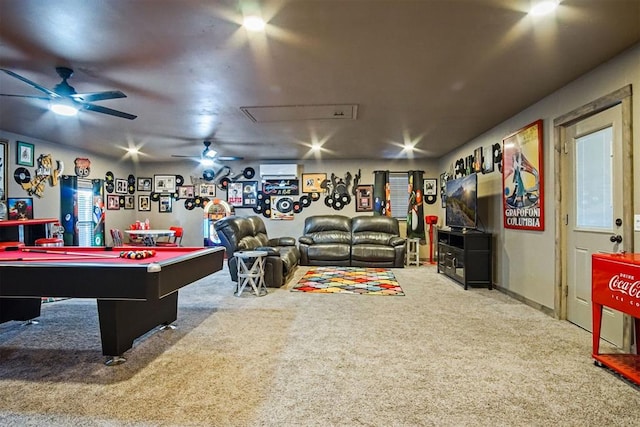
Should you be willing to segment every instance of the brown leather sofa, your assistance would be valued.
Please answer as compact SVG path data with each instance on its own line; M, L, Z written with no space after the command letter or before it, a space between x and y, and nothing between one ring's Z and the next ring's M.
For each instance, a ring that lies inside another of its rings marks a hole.
M265 286L270 287L280 287L284 285L299 263L300 255L295 238L289 237L269 238L262 218L258 216L241 217L235 216L229 216L215 222L214 227L227 253L229 272L233 281L237 282L237 259L233 253L240 251L261 250L269 252L265 262Z
M384 216L359 216L352 218L340 215L319 215L306 217L303 235L298 240L301 265L328 266L400 267L404 267L405 254L406 250L404 238L400 237L398 219Z

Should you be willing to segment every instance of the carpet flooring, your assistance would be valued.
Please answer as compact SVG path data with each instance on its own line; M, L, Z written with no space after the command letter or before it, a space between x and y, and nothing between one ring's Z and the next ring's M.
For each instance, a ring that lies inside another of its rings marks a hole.
M180 290L176 329L157 329L136 340L132 349L124 354L128 362L117 366L105 366L101 348L96 302L90 299L71 299L43 305L39 324L0 323L0 426L7 427L393 427L505 427L568 427L637 426L640 419L640 391L606 370L593 365L590 333L565 321L559 321L513 299L496 289L472 288L468 290L435 271L435 265L391 270L407 295L397 298L328 296L290 291L307 271L307 267L298 268L284 288L269 288L267 296L257 297L247 292L238 298L226 268ZM603 340L601 352L616 351Z
M391 269L383 268L348 267L323 267L311 267L308 271L293 288L292 291L315 293L339 293L393 296L405 296L404 292L395 277Z

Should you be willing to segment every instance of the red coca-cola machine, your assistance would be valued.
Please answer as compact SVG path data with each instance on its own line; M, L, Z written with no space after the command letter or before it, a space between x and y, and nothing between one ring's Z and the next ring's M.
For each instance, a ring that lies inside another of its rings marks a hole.
M592 254L592 298L593 332L593 357L597 365L605 366L618 373L629 380L640 385L640 357L637 353L640 336L640 254ZM603 305L632 316L635 320L635 332L636 354L599 354L599 348Z

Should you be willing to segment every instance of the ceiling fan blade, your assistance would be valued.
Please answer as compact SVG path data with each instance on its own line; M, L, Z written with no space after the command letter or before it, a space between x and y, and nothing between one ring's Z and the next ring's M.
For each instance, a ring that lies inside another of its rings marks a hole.
M81 93L70 95L72 99L82 102L91 102L105 100L121 98L125 98L126 96L123 92L119 91L102 91L104 92L86 93Z
M171 155L171 157L178 158L187 158L196 160L200 160L200 157L198 156L179 155L178 155L174 154L175 155Z
M105 114L114 116L131 120L135 119L138 116L127 113L120 111L97 105L88 103L83 103L83 108L88 110Z
M213 159L215 160L224 161L232 161L243 160L244 158L245 157L235 156L217 156Z
M47 101L51 99L48 97L39 96L29 95L24 95L6 94L0 94L0 96L12 97L27 98L38 99Z
M36 89L41 91L53 98L59 98L60 96L55 92L32 81L16 73L9 70L0 68L0 70L11 76L24 82Z

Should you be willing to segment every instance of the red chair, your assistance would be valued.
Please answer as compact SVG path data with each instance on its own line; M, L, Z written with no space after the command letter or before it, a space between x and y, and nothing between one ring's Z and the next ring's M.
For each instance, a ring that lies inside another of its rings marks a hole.
M158 246L167 246L174 247L181 246L182 239L183 235L183 227L172 226L168 229L174 231L173 236L169 236L166 241L157 241L156 244Z

